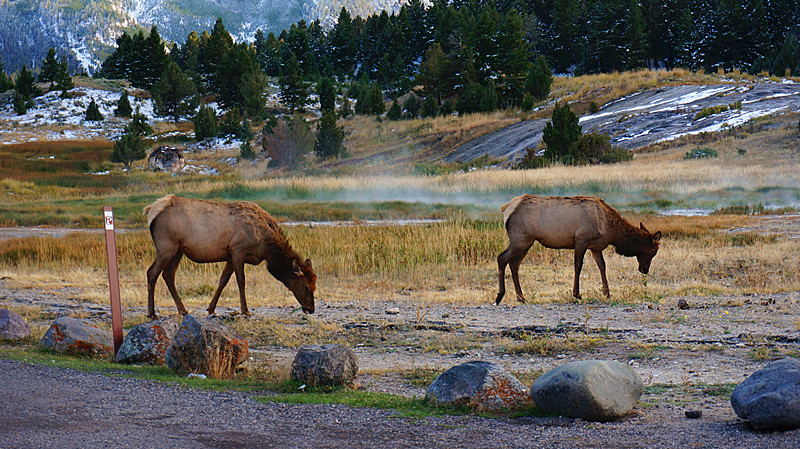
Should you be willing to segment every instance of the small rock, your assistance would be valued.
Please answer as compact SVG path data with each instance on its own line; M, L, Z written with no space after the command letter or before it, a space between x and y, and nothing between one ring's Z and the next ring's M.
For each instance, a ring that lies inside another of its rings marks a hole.
M29 337L31 332L29 325L23 317L7 309L0 309L0 339L13 340L19 340Z
M750 424L757 429L762 431L785 430L800 428L800 359L781 359L770 363L764 368L755 372L735 388L731 398L731 404L735 412L740 418L749 420Z
M202 319L197 319L191 315L186 315L183 320L166 354L166 366L180 373L193 373L204 374L210 377L223 379L232 377L236 368L247 359L248 351L248 341L216 320Z
M352 350L344 345L335 344L307 345L299 350L292 364L291 378L313 386L337 386L351 382L356 378L358 370L357 358Z
M685 413L686 418L691 419L698 419L702 417L702 411L698 410L686 410Z
M688 302L684 299L680 299L677 304L678 308L682 310L687 310L691 308L691 307Z
M494 412L494 413L515 411L533 405L523 384L514 376L504 368L485 361L473 361L454 366L439 376L428 388L426 394L426 400L433 403L449 404L459 406L466 406L473 410Z
M166 317L161 319L139 324L130 330L125 337L115 357L117 363L132 364L144 363L152 365L164 365L166 360L166 353L179 327L178 323L171 317Z
M391 308L387 308L385 311L386 314L391 315L396 315L400 314L400 309L397 307L393 307Z
M608 421L620 418L632 410L643 392L643 383L639 375L630 366L614 361L589 360L572 362L545 373L534 382L531 388L531 396L536 405L545 412L593 421Z
M111 332L100 328L90 322L71 317L65 316L57 319L46 332L40 343L44 347L59 352L76 355L114 356L113 337Z

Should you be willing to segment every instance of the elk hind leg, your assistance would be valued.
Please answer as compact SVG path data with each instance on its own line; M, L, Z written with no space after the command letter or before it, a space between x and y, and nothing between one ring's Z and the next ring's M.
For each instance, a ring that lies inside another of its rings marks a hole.
M495 304L499 304L505 293L505 268L507 264L510 268L511 274L517 296L518 301L525 303L519 279L518 270L522 261L533 243L533 240L521 246L512 244L502 253L498 257L499 279L499 292Z
M580 291L579 287L580 275L582 268L587 247L576 244L574 254L574 272L573 295L574 298L581 299Z
M247 306L245 292L245 283L244 260L241 258L234 257L232 260L232 264L235 275L236 273L236 278L238 286L240 299L240 310L243 315L250 316L250 313Z
M164 280L180 314L185 316L189 313L184 306L178 294L175 284L175 275L183 254L179 250L174 257L169 262L162 273L162 277Z
M209 315L213 315L215 311L218 301L223 290L229 281L234 271L232 263L229 259L225 265L216 290L207 310Z
M148 295L148 306L147 317L151 319L156 319L157 317L155 311L154 300L155 288L158 278L165 269L177 252L177 248L172 251L159 251L157 247L156 258L147 271Z

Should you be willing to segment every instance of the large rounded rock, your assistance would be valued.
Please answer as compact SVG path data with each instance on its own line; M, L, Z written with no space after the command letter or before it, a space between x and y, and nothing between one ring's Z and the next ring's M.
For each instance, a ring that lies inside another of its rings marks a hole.
M29 337L31 332L29 325L23 317L7 309L0 309L0 339L13 340L19 340Z
M731 398L731 404L736 414L741 418L749 420L750 424L757 429L762 431L785 430L800 428L800 360L794 359L782 359L770 363L764 368L754 373L735 388Z
M166 366L178 372L204 374L210 377L223 379L232 377L237 366L246 360L248 352L248 341L216 320L204 319L197 319L191 315L186 315L166 354Z
M114 356L113 337L111 332L100 328L92 323L87 321L65 316L57 319L46 332L40 343L43 347L59 352L77 355Z
M466 406L475 411L504 412L516 411L532 404L527 391L519 380L504 368L485 361L471 361L453 367L440 375L427 389L426 400L433 403L460 406Z
M643 383L640 376L630 367L622 363L610 361L591 360L572 362L547 372L535 381L531 388L531 397L538 407L545 412L593 421L609 421L622 417L633 409L643 392Z
M125 337L116 355L116 363L135 364L165 365L166 353L179 327L178 323L171 317L166 317L161 319L139 324L130 330Z
M291 378L312 386L339 386L354 380L358 371L358 363L354 352L348 347L337 344L327 344L323 345L308 345L301 348L298 352L292 364L291 373Z

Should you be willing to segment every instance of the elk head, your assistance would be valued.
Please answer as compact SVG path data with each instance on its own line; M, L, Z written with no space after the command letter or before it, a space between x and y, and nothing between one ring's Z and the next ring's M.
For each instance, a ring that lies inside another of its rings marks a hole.
M661 232L658 231L652 235L644 226L640 221L640 229L646 233L648 238L642 242L636 255L637 260L639 264L639 271L643 274L648 274L649 272L650 265L659 248L659 243L661 236Z

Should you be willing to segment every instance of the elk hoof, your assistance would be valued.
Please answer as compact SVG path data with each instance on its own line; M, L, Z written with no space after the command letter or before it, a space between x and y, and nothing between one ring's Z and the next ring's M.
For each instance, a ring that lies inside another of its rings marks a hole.
M519 303L524 303L522 304L526 303L526 302L525 298L521 296L517 296L517 299Z
M503 293L499 293L494 304L499 305L502 300L504 296L504 294Z
M154 313L150 314L147 314L147 318L150 320L157 320L158 318L156 314Z

